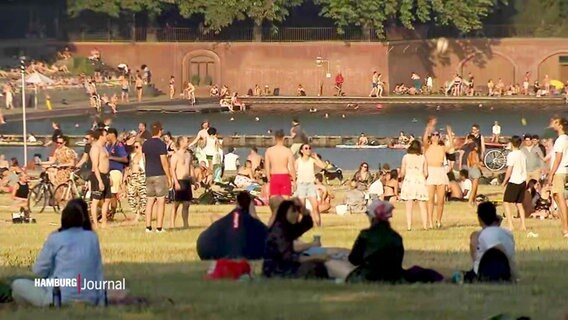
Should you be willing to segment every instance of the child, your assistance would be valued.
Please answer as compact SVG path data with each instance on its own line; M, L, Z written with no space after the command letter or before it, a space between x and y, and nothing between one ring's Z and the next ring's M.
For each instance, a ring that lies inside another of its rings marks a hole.
M552 202L550 188L551 187L547 186L542 188L540 197L538 199L535 204L535 212L531 214L531 218L538 218L543 220L551 216L550 206L552 206Z

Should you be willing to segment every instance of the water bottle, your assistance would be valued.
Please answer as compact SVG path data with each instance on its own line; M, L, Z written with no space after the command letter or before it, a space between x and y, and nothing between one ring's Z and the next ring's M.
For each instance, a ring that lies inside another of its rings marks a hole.
M453 273L451 278L451 282L455 284L464 284L464 275L462 272L458 271L457 271Z

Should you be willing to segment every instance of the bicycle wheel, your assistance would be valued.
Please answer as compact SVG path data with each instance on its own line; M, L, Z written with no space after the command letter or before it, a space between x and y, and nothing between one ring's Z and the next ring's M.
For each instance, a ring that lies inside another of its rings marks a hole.
M53 185L49 185L46 191L47 196L45 198L45 203L44 207L48 205L52 207L55 213L59 213L60 209L59 205L55 197L54 192L54 187Z
M70 200L77 197L72 189L69 185L70 184L65 183L60 185L55 189L54 194L55 203L56 203L58 207L65 207Z
M499 171L503 169L506 165L506 154L503 150L495 149L496 150L491 150L486 153L483 160L486 167L491 171Z
M30 211L34 212L36 211L40 213L44 211L43 210L42 206L44 202L44 193L43 186L44 185L40 184L36 186L30 191L28 198L28 205L30 209Z

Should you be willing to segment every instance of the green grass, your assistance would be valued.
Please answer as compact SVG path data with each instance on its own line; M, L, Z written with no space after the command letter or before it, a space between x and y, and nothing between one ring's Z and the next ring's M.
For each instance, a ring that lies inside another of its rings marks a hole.
M566 300L568 293L568 241L560 236L558 220L528 221L529 230L539 233L539 238L527 238L525 232L516 231L517 257L522 279L518 285L461 285L443 284L421 285L339 285L332 282L257 280L249 283L222 281L214 282L202 280L209 263L198 262L195 250L196 237L209 223L209 213L227 213L231 208L227 206L196 206L191 209L191 230L176 230L163 234L144 234L143 224L132 226L114 226L99 232L105 267L105 277L112 279L126 278L126 285L132 294L149 298L152 302L149 308L121 307L98 309L81 306L68 307L61 310L42 310L0 304L0 319L88 319L92 318L121 319L309 319L481 319L500 313L529 316L535 319L561 319L568 311ZM478 228L473 209L464 204L450 204L446 209L444 230L406 232L403 205L398 204L392 224L403 235L406 252L404 262L406 267L417 265L436 269L448 276L454 271L469 269L471 264L467 252L469 234ZM49 213L36 215L38 225L15 225L0 221L0 278L18 275L31 275L30 269L43 242L51 231L57 228L58 214ZM363 216L340 216L327 215L323 217L322 241L325 246L350 247L359 230L369 224ZM4 221L10 218L9 209L4 207L0 211L0 220ZM414 227L420 227L418 208L416 208ZM260 212L264 221L268 218L267 208L262 208ZM255 263L255 272L260 272L260 264ZM10 204L6 198L2 198L1 204ZM310 240L313 232L304 236Z

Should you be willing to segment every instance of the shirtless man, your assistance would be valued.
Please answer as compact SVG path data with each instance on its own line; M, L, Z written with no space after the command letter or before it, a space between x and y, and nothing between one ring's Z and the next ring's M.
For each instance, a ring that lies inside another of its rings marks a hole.
M170 224L171 228L175 228L175 222L179 206L182 205L182 216L183 228L189 228L189 224L188 222L190 202L192 199L192 179L194 174L191 155L188 149L189 142L187 137L181 136L176 139L176 151L171 158L171 172L175 194L174 203L172 209L171 222Z
M90 209L94 227L98 228L98 211L99 201L103 200L102 209L102 228L106 227L108 208L112 197L111 188L111 184L109 172L110 166L109 155L105 147L106 141L106 131L103 129L96 129L93 134L93 143L89 155L92 165L92 172L90 177L91 189L91 194L92 200Z
M208 120L204 120L201 125L201 129L198 133L194 140L189 144L188 148L192 148L193 146L197 144L201 147L204 147L207 141L208 136L209 138L208 130L210 126L210 124Z
M295 162L292 151L284 145L284 133L282 129L275 132L275 145L267 149L265 155L265 167L270 189L270 197L278 196L282 196L286 198L290 197L292 193L292 181L296 181ZM271 220L268 225L272 224Z
M250 152L247 158L248 161L251 161L251 164L252 172L255 172L260 166L262 161L262 157L258 154L258 150L256 147L252 147L250 150Z
M437 122L437 118L432 118L428 121L423 138L424 152L428 167L428 176L426 182L428 193L428 199L427 206L429 227L433 229L433 214L435 202L437 206L436 227L440 229L443 212L445 199L446 187L449 183L447 175L447 171L444 165L446 154L450 152L453 147L453 134L451 128L447 125L447 130L449 145L446 146L440 139L440 134L435 129Z

